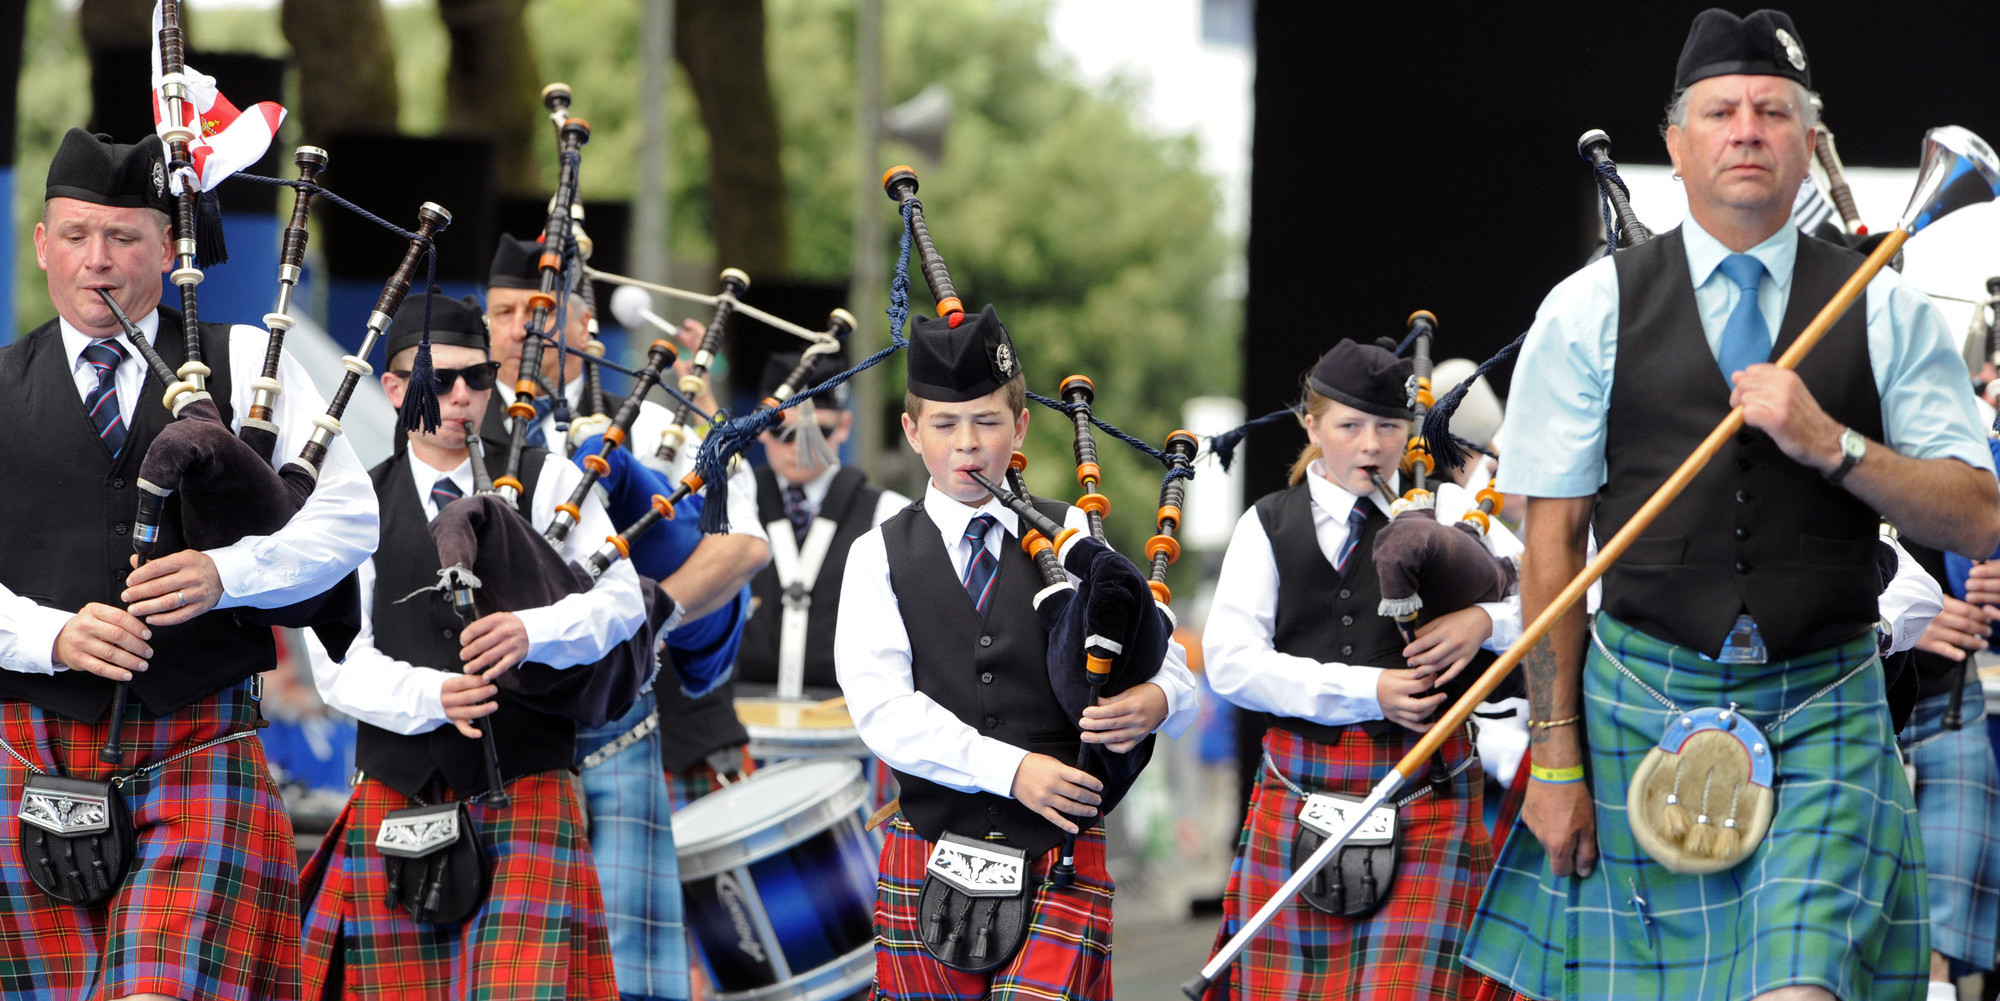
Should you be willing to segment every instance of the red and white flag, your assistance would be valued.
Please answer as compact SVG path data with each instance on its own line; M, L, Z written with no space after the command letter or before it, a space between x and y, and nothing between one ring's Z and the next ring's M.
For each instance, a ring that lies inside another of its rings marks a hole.
M189 145L190 158L202 192L212 190L226 177L255 163L265 154L287 111L275 102L261 102L241 110L219 93L214 79L184 65L183 76L186 98L182 103L180 124L192 129L196 135ZM153 114L157 131L164 135L170 125L166 120L166 104L161 95L163 75L158 36L163 14L157 2L153 14L153 43L151 53ZM185 180L178 175L172 179L176 194L185 188Z

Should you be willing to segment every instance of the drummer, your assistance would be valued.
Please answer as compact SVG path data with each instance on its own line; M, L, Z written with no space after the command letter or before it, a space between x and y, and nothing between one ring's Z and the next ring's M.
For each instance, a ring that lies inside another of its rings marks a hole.
M1183 649L1175 642L1154 677L1069 719L1059 708L1047 670L1047 633L1031 604L1041 578L1019 546L1019 517L966 474L972 470L999 481L1026 435L1025 383L1006 331L990 308L982 315L919 323L910 340L903 429L930 476L923 498L855 542L845 569L835 636L837 674L864 742L894 769L903 793L881 856L876 912L878 996L895 998L1110 997L1111 883L1104 864L1104 830L1096 809L1104 783L1072 765L1082 740L1122 753L1157 729L1178 735L1198 712ZM965 947L932 954L917 912L927 861L947 834L1015 852L1027 910L1022 938L997 939L996 902L957 910ZM1074 884L1056 889L1047 880L1064 834L1077 834ZM1085 525L1083 512L1069 506L1063 516L1072 528ZM998 967L971 973L983 960Z
M736 664L736 679L743 694L774 694L779 697L825 699L838 694L833 652L834 624L848 551L856 539L907 506L910 498L869 483L863 470L841 464L837 455L851 435L853 416L847 409L849 386L843 384L811 398L814 422L833 460L822 463L802 441L803 421L799 409L786 410L784 423L761 435L767 465L755 469L759 515L772 548L772 562L753 578L753 611ZM799 353L772 354L764 369L758 392L767 397L781 387L801 359ZM819 385L847 368L839 354L820 355L801 385Z

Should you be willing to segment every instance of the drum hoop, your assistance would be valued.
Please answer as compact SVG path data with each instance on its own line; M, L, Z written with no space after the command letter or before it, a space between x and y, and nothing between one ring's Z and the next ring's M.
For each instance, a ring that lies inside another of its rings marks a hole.
M872 981L876 971L875 944L871 941L841 957L822 966L776 983L740 992L720 992L715 995L716 1001L829 1001L849 996Z
M803 802L748 829L682 844L676 836L678 860L683 881L708 878L768 858L836 826L843 818L860 818L871 791L858 761L821 758L779 763L749 776L744 782L756 781L757 777L816 762L837 761L848 766L848 779L822 795Z

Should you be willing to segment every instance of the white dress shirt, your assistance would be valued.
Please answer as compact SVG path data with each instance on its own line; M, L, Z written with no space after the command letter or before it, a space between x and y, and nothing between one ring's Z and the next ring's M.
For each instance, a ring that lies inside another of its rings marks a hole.
M348 442L337 438L329 449L316 489L285 526L269 536L247 536L233 544L204 552L215 564L223 592L216 609L239 607L276 608L298 602L328 590L356 568L377 547L379 522L373 488ZM68 669L52 662L54 641L74 613L42 606L0 585L0 669L46 674ZM286 390L275 400L273 420L281 427L272 462L277 467L299 454L327 406L305 371L288 352L281 356L279 380ZM237 324L231 328L229 358L209 361L212 367L228 366L232 428L239 430L251 404L251 381L261 375L268 334L260 328ZM159 391L159 380L148 381L143 359L121 332L116 339L130 356L117 367L114 377L121 417L129 428L140 394ZM59 329L72 366L81 368L76 379L80 400L97 387L96 371L81 360L81 352L93 340L62 320ZM150 338L158 334L159 314L154 310L135 323ZM31 429L9 429L17 433L33 433Z
M333 661L322 644L308 632L307 645L318 689L325 703L366 723L400 734L422 733L450 723L441 704L443 682L459 670L417 665L390 656L375 646L371 627L376 574L372 558L360 568L361 628L344 661ZM527 660L559 669L596 662L646 624L640 580L628 559L613 564L591 590L566 596L551 605L516 612L529 638ZM583 476L580 470L557 454L546 457L529 509L535 529L544 530L553 519L555 504L565 500ZM615 530L596 497L582 504L580 522L564 541L563 557L578 562L586 559ZM449 476L466 497L474 493L469 461L451 470L437 470L422 462L411 448L405 456L427 520L438 514L429 494L438 476Z
M694 461L700 444L699 440L681 445L672 463L660 459L656 452L665 432L672 425L673 411L649 400L644 400L626 444L632 455L644 465L671 478L676 483L694 468ZM759 517L756 479L747 462L736 462L729 475L728 534L749 536L768 541ZM580 377L567 383L565 393L574 414L581 401L582 381ZM556 432L553 415L543 418L544 435L553 448L563 438ZM607 405L616 409L616 404L608 401Z
M1896 551L1898 558L1897 573L1883 590L1878 600L1881 628L1891 642L1887 652L1892 654L1913 648L1936 616L1942 612L1944 592L1939 582L1932 578L1898 542L1892 539L1885 539Z
M836 673L859 734L870 750L893 768L965 792L981 791L1011 797L1014 777L1027 750L983 735L913 685L911 644L892 585L882 532L877 527L858 539L850 549L843 580L835 640ZM997 557L1008 535L1019 537L1019 517L994 498L977 509L956 501L929 485L922 501L961 580L970 555L962 537L969 522L980 513L993 516L1005 533L988 531L985 547ZM1193 723L1198 711L1194 682L1185 665L1186 651L1175 641L1151 682L1165 692L1169 713L1157 731L1175 737ZM1082 530L1087 522L1081 509L1069 507L1065 526Z
M1280 652L1274 647L1279 578L1271 543L1254 506L1242 515L1225 555L1203 636L1207 678L1215 693L1241 707L1333 726L1383 718L1376 688L1384 666L1333 663ZM1316 540L1330 565L1348 539L1347 519L1358 497L1324 477L1322 463L1314 461L1305 479L1312 502ZM1492 619L1493 631L1484 647L1503 652L1521 633L1519 594L1502 601L1477 605ZM1440 523L1452 524L1475 505L1472 495L1448 481L1434 489ZM1519 556L1522 544L1496 519L1486 539L1489 549L1501 556ZM1387 515L1387 504L1377 495L1369 497Z

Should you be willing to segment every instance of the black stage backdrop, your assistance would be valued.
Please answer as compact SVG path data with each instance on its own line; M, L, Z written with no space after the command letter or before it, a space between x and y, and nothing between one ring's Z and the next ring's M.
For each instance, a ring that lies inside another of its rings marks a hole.
M1440 316L1440 356L1486 357L1527 327L1548 288L1582 264L1599 227L1590 173L1573 146L1583 130L1605 129L1619 161L1666 163L1659 127L1687 26L1707 2L1611 3L1571 0L1507 5L1361 4L1260 0L1256 17L1256 81L1243 392L1253 417L1297 399L1300 375L1335 338L1400 334L1409 312L1425 307ZM1914 167L1925 128L1957 123L2000 143L2000 9L1989 0L1945 0L1892 8L1859 0L1789 4L1846 164ZM1304 435L1274 428L1250 439L1247 497L1277 489Z

